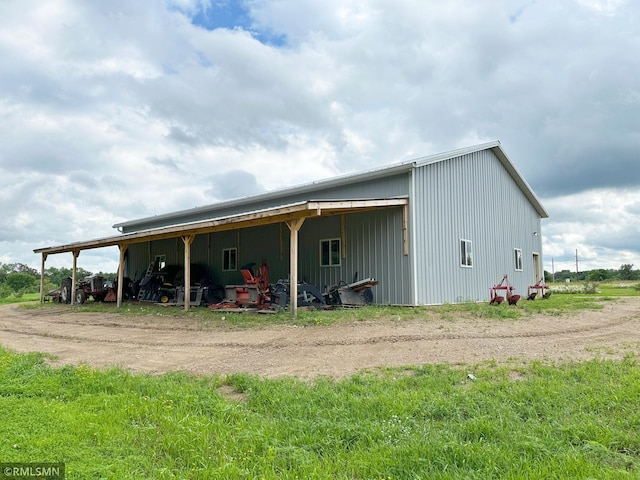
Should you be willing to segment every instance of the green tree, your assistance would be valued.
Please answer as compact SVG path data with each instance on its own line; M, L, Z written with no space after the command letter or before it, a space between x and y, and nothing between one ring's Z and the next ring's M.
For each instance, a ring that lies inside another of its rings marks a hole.
M25 264L19 263L4 264L0 263L0 284L6 283L7 278L10 274L15 273L25 274L30 276L38 280L41 274L36 270L32 268Z
M622 280L634 280L638 279L638 271L634 271L633 268L633 264L624 264L620 266L619 271L619 278Z
M47 281L54 285L59 286L64 278L68 277L72 277L72 268L62 268L50 267L45 270L45 277ZM77 268L77 279L81 279L92 274L92 272L85 270L81 268Z
M12 272L6 276L5 284L15 292L32 292L35 287L37 282L35 278L31 275L27 273Z
M597 270L592 270L587 273L586 276L586 280L590 282L599 282L607 280L611 277L608 271L603 269L595 269Z
M11 289L4 283L0 283L0 299L3 299L8 297L13 293Z
M6 280L6 276L13 271L12 266L11 264L4 264L0 263L0 284L3 284Z
M38 270L32 268L25 264L19 263L15 263L14 262L12 271L18 273L24 273L32 276L36 278L39 278L40 274Z

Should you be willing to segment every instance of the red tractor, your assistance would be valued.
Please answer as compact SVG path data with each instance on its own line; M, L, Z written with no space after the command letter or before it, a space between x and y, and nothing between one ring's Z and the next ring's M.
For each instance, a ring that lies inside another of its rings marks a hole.
M104 277L97 275L90 275L79 281L75 289L72 288L72 278L68 277L62 280L58 300L63 303L71 303L71 295L75 295L74 299L74 303L81 304L85 303L89 297L93 297L93 300L97 302L112 302L116 301L116 290L117 286L108 281L105 281ZM129 297L129 292L131 288L131 281L125 277L124 288L125 299Z

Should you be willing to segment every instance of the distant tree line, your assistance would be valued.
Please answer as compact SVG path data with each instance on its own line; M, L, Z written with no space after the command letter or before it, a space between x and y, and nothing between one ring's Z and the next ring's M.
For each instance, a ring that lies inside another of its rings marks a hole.
M640 280L640 270L633 270L633 264L623 264L617 269L598 269L585 271L576 273L575 271L565 270L557 272L553 275L549 272L545 270L545 281L548 283L553 281L558 282L566 282L568 278L571 281L577 281L598 282L619 280L622 281L635 281Z
M28 293L38 293L40 286L40 271L21 263L10 263L4 264L0 262L0 299L13 295L19 297ZM554 282L577 281L597 282L618 280L623 281L635 281L640 280L640 270L633 270L633 264L623 264L617 269L598 269L580 272L576 275L576 271L564 270L555 273L555 275L545 270L544 274L546 283ZM45 293L54 289L59 288L63 279L72 276L72 268L62 268L50 267L45 270ZM94 273L78 267L76 277L79 280ZM106 281L115 281L116 273L97 272L97 274L103 276Z
M30 293L38 293L40 286L40 271L21 263L0 263L0 298L5 298L11 295L18 297ZM61 282L64 278L72 276L72 268L63 268L49 267L44 271L45 289L45 293L49 291L60 287ZM78 280L88 276L93 275L93 273L78 267L76 274ZM98 274L104 277L108 281L114 281L116 273L108 273L98 272Z

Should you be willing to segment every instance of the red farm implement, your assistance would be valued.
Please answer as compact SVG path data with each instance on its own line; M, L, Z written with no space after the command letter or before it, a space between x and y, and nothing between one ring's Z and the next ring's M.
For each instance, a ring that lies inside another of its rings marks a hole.
M511 285L506 274L505 274L502 279L498 284L494 285L490 288L490 305L498 305L502 303L506 298L509 305L516 305L521 296L513 293L514 289L513 285ZM504 290L504 297L498 293Z
M528 287L528 291L527 298L529 300L533 300L538 297L538 293L543 297L541 298L547 299L550 297L551 293L548 288L544 283L544 279L542 277L537 283Z
M275 302L273 302L269 282L269 270L267 262L263 260L259 268L254 271L254 263L243 266L240 270L245 283L242 285L225 285L225 298L222 302L210 305L209 309L229 309L244 308L269 309L273 307Z

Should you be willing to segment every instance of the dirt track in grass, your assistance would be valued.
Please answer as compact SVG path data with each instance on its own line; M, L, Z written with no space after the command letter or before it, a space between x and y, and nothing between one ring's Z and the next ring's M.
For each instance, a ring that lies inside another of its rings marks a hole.
M403 321L389 320L363 321L322 326L273 326L245 329L203 328L202 322L188 318L123 316L117 313L78 313L63 305L40 309L25 309L15 305L0 306L0 344L17 352L39 351L54 354L54 364L86 364L99 367L120 366L135 372L159 373L182 370L199 374L244 372L270 377L289 375L307 379L321 375L344 377L364 369L432 363L473 364L493 360L502 363L516 363L537 360L565 361L597 358L619 358L629 352L640 353L640 297L627 297L605 303L601 310L584 310L562 315L536 315L513 320L501 320L477 318L462 314L448 314L447 318L430 317L423 319Z

